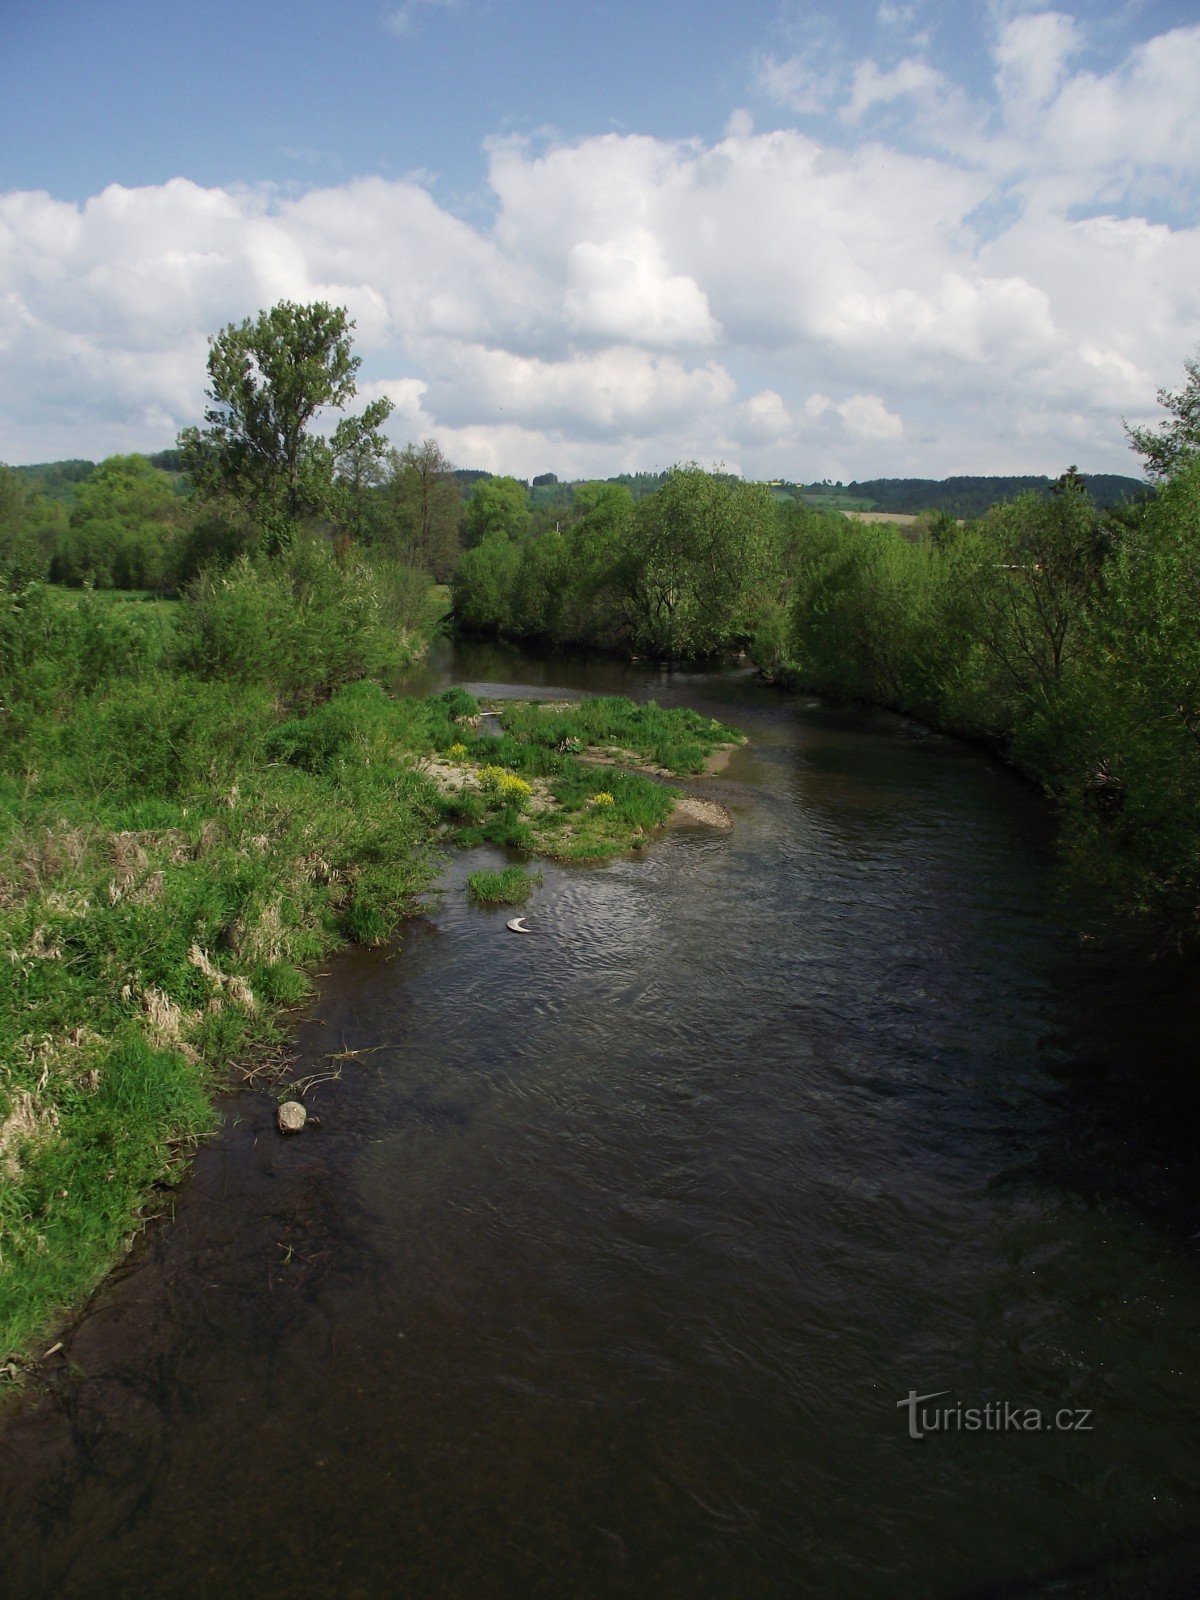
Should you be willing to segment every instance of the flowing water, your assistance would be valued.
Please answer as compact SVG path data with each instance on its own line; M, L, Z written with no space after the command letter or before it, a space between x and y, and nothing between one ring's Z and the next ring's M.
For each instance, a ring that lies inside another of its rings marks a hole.
M0 1593L6 1596L373 1597L906 1600L910 1597L1193 1595L1200 1566L1200 1476L1193 981L1081 954L1052 909L1047 822L1040 800L986 757L891 717L844 712L758 688L749 674L689 675L448 645L415 689L461 680L495 693L616 690L729 718L752 736L723 775L696 783L733 812L733 832L680 827L636 857L597 867L545 867L523 939L464 896L466 871L502 860L487 850L448 863L441 901L390 949L335 959L296 1034L297 1074L341 1074L309 1094L321 1125L290 1141L275 1135L268 1096L240 1095L160 1225L101 1290L27 1399L0 1424Z

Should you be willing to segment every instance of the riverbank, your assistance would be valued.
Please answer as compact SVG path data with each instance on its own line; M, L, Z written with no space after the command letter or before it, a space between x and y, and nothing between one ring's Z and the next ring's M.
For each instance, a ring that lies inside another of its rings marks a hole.
M698 1597L845 1593L872 1600L929 1587L930 1548L946 1593L1045 1587L1047 1573L1080 1570L1079 1597L1113 1561L1128 1592L1153 1592L1161 1551L1195 1567L1185 1535L1198 1481L1195 1439L1177 1420L1194 1407L1195 1195L1185 1107L1163 1069L1187 1075L1193 995L1078 950L1048 904L1049 826L1045 805L991 760L893 717L776 695L744 673L662 673L438 644L420 686L571 699L598 691L691 706L746 729L752 743L723 779L683 784L736 806L736 837L684 828L598 870L543 862L524 939L466 892L471 873L509 864L499 848L450 854L438 910L405 923L402 947L349 948L321 963L320 999L304 1010L290 1070L321 1126L287 1141L273 1132L274 1096L243 1093L190 1166L171 1218L105 1283L6 1421L0 1463L0 1590L84 1600L112 1591L326 1597L404 1586L414 1600L480 1592L511 1600L560 1591ZM997 1396L1048 1412L1094 1406L1093 1430L1059 1435L941 1433L914 1443L898 1399L949 1384L964 1408ZM245 1493L249 1471L320 1509L320 1560Z
M393 698L369 679L348 685L302 715L280 718L269 696L248 686L171 677L149 686L117 685L58 730L57 747L35 782L5 790L10 839L0 859L0 945L14 979L0 1015L0 1361L30 1350L70 1305L78 1303L160 1207L188 1152L216 1125L212 1100L238 1068L277 1042L280 1013L309 993L310 971L339 942L378 944L391 936L435 882L445 845L489 842L564 860L601 860L638 847L672 814L673 793L645 776L615 768L603 781L555 743L548 714L530 708L496 740L478 732L478 703L458 689L420 699ZM611 702L593 727L613 735L618 727L675 752L676 764L707 756L732 730L694 727L688 715ZM107 758L108 784L85 788L78 771L101 777Z

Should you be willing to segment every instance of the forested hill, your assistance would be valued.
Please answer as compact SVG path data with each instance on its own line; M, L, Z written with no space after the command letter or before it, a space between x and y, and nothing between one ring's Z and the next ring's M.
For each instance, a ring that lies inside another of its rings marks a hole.
M80 483L86 481L95 470L97 463L87 459L71 459L11 467L9 470L25 480L29 487L52 501L71 502ZM176 479L182 472L181 453L176 449L167 449L151 454L147 458L152 466Z
M831 510L871 510L914 515L925 510L942 510L960 519L974 519L999 502L1010 502L1025 493L1048 494L1053 480L1045 476L956 476L941 480L913 479L882 479L833 484L829 482L782 486L805 500ZM1151 492L1143 480L1115 474L1082 474L1083 481L1096 505L1103 508L1147 498Z
M777 498L795 497L822 509L837 511L869 510L913 515L928 510L944 511L960 519L974 519L998 503L1011 501L1027 491L1046 496L1054 480L1043 476L969 476L933 480L920 478L862 480L848 483L772 481L771 487ZM78 459L19 466L11 469L49 500L71 502L78 487L96 469L93 461ZM1115 474L1083 474L1083 480L1094 502L1100 509L1147 498L1152 492L1142 480ZM534 506L570 505L576 482L559 480L553 473L544 473L524 485ZM659 491L667 475L664 471L616 475L604 481L627 487L635 501ZM179 450L162 450L147 457L151 464L178 483L182 463ZM458 468L452 474L465 498L478 482L494 476L483 470Z

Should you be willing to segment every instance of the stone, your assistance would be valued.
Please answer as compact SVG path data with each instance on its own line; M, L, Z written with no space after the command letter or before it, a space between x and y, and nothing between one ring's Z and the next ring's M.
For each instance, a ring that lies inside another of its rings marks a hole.
M298 1133L305 1125L307 1118L305 1107L298 1101L287 1101L280 1104L277 1110L277 1126L280 1132L285 1134Z

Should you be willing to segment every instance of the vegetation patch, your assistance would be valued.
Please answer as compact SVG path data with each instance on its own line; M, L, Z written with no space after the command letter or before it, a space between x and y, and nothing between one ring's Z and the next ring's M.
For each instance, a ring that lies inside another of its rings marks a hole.
M735 729L685 710L669 710L608 697L576 703L502 702L500 738L476 735L468 726L478 719L478 705L459 701L462 691L448 691L444 700L461 733L435 750L424 769L441 792L440 809L447 837L464 847L489 844L557 860L603 860L638 848L670 819L679 796L655 777L702 771L714 753L743 741ZM601 783L594 768L598 761L607 767Z
M468 876L467 883L471 897L482 904L491 905L518 905L527 902L540 879L517 866L510 866L500 871L477 870Z
M662 775L699 774L715 752L744 742L740 731L688 709L663 709L654 702L637 703L621 697L588 698L574 705L516 701L498 703L502 728L515 738L548 749L570 754L600 756Z

